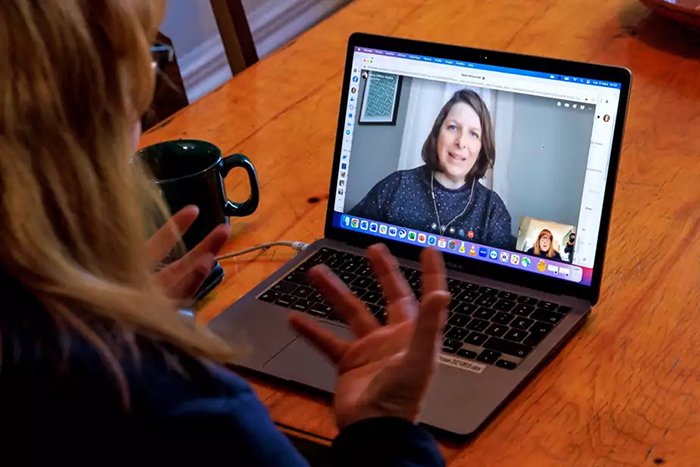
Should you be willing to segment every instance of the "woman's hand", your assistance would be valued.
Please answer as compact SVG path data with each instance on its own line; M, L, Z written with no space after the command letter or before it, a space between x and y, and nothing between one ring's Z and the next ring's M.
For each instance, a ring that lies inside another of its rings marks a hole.
M451 297L446 288L445 272L441 254L435 249L424 249L422 256L422 299L419 304L398 268L397 262L384 245L374 245L367 250L370 263L382 286L387 303L387 325L382 327L357 297L353 295L346 285L325 266L317 266L309 272L317 286L328 298L336 310L349 324L358 339L350 342L340 338L308 316L300 313L290 316L293 327L338 365L338 378L335 391L334 406L338 426L342 428L360 420L376 417L399 417L415 422L419 414L421 403L435 368L437 355L440 348L447 307Z
M190 300L206 278L215 263L215 257L228 238L229 232L227 225L220 225L213 230L203 241L181 258L171 263L156 273L158 282L165 290L167 295L178 300ZM177 212L174 216L150 238L147 244L150 263L154 269L171 251L180 239L183 233L187 231L198 216L199 210L196 206L190 205Z

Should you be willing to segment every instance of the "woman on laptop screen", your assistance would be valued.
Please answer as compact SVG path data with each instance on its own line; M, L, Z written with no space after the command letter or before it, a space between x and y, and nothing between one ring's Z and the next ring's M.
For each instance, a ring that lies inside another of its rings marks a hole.
M438 114L431 130L423 145L421 154L425 165L409 170L397 171L379 182L368 193L348 214L428 232L433 231L441 235L457 237L458 231L474 242L505 249L514 249L515 240L511 233L511 216L499 195L478 182L493 165L495 160L494 130L489 110L478 94L471 90L464 89L457 92L447 101Z
M538 236L537 240L534 245L534 246L527 250L527 254L556 260L558 261L562 261L561 255L555 249L553 243L554 238L552 232L547 229L543 229Z

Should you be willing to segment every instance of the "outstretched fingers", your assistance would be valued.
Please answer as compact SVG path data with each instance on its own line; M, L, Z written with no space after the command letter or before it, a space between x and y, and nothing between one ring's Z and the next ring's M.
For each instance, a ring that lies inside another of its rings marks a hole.
M343 281L339 278L325 265L319 265L310 270L309 273L316 286L327 298L335 310L344 320L348 322L356 337L360 338L379 328L380 324L368 310L362 302L354 295Z

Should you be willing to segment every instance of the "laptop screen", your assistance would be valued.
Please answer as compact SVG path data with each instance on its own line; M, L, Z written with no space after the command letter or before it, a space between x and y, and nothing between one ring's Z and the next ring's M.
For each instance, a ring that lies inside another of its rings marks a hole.
M333 226L369 235L422 246L433 246L447 253L587 285L591 284L621 84L611 82L388 51L355 47L353 57L334 207Z

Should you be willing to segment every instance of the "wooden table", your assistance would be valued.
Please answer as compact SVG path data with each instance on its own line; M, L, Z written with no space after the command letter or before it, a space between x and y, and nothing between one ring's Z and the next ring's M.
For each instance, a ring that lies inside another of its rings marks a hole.
M274 240L312 241L322 235L347 37L357 30L433 41L627 66L634 72L633 92L620 169L601 298L587 324L567 346L475 439L458 443L441 439L441 446L451 465L520 466L573 465L700 465L700 103L700 38L665 20L651 16L647 9L633 0L493 0L486 2L475 0L355 0L349 6L145 135L141 144L182 137L208 139L227 152L242 152L250 156L259 171L262 201L256 214L233 222L234 237L226 247L227 252ZM327 399L257 379L252 384L278 423L329 440L337 433ZM224 263L226 278L199 317L205 323L283 264L292 253L278 250ZM232 199L246 197L244 177L232 174L225 184Z

